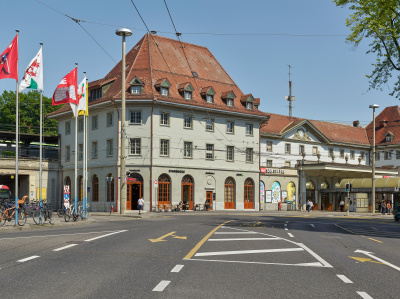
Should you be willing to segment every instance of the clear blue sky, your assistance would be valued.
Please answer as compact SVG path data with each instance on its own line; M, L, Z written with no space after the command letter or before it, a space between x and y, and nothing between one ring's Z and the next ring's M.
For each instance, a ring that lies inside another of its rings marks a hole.
M243 92L261 98L261 111L288 115L288 103L283 98L288 95L288 64L292 66L292 94L297 98L293 103L293 116L318 120L352 123L356 119L364 125L372 121L372 111L367 107L374 103L381 105L377 113L387 106L398 105L398 100L388 95L389 87L382 91L368 91L368 79L364 76L371 73L375 56L365 54L369 44L365 42L356 50L344 40L350 30L345 26L345 19L350 13L347 8L338 8L329 0L246 0L204 0L200 1L176 0L166 0L178 32L182 32L182 41L207 47L221 64ZM121 38L114 33L117 28L126 27L133 31L133 36L127 38L127 50L133 47L147 31L130 0L107 1L103 0L21 0L16 1L3 1L0 22L0 53L12 42L16 29L20 30L19 39L19 74L20 80L26 66L39 50L39 43L43 42L44 72L44 96L51 97L60 80L78 63L79 82L83 77L83 72L87 72L89 82L105 76L121 58ZM159 35L175 39L174 30L163 0L133 0L149 29L158 31ZM0 80L0 91L15 90L15 79ZM269 34L273 35L228 35L194 34L188 33ZM80 23L96 42L76 23L62 14L84 21ZM294 36L290 35L343 35L339 36Z

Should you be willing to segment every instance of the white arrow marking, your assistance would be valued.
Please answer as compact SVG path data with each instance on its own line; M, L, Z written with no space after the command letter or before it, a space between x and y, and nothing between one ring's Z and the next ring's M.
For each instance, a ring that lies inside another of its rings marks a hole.
M362 250L357 250L354 252L358 253L362 253L370 257L387 265L390 267L391 267L399 271L400 271L400 267L398 267L384 260L373 255L373 253L371 252L366 251Z

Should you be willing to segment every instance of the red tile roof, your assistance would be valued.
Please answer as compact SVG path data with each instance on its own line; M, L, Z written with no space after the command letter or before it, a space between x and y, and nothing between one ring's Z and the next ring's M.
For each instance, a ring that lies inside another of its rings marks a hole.
M375 142L377 146L396 145L400 144L400 110L399 106L391 106L385 108L382 112L377 115L375 119ZM373 121L366 127L367 133L372 146ZM392 141L386 143L386 138L385 136L388 131L392 133L394 137Z
M149 99L186 104L193 106L204 107L220 110L244 113L251 115L266 116L257 109L248 110L235 99L234 107L229 107L222 98L225 93L232 91L240 99L243 93L207 48L147 33L126 55L126 100ZM106 82L114 81L103 97L89 103L89 107L94 104L121 98L121 60L104 78L89 83L89 90ZM135 76L144 83L142 94L129 94L129 83ZM178 89L180 85L190 83L195 90L191 100L185 100ZM160 95L155 85L165 78L170 82L171 86L168 97ZM200 93L202 89L211 86L215 92L214 103L205 103ZM48 115L53 115L70 110L69 105L65 106ZM195 78L192 71L198 73Z

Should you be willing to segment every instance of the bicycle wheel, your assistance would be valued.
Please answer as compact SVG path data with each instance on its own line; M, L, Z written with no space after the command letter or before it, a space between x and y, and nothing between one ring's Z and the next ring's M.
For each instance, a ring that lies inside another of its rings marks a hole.
M2 208L0 212L1 213L0 216L0 226L3 226L5 223L7 219L7 211L6 213L4 208Z
M65 222L69 222L71 213L70 209L69 208L65 210L64 218Z
M55 217L53 211L48 211L48 219L50 224L54 224L55 222Z
M62 217L64 214L64 209L58 209L57 213L58 217Z
M79 215L74 212L73 213L73 220L74 222L78 220Z
M33 209L32 212L32 217L35 224L37 225L41 224L39 222L39 210ZM43 216L42 219L43 221Z
M23 209L18 209L18 225L20 226L24 226L26 222L26 215Z

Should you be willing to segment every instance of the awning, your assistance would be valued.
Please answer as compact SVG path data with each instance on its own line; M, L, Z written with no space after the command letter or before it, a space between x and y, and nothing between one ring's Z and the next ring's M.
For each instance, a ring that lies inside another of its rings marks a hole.
M346 184L348 183L352 184L352 192L357 191L366 191L364 190L357 190L360 189L371 189L372 187L372 178L364 178L358 179L360 178L353 179L355 178L351 178L349 179L344 179L340 182L340 186L336 189L343 189L344 192L345 190ZM397 178L379 178L375 179L375 188L378 189L383 189L377 191L399 191L400 187L400 177L395 177ZM341 190L336 190L339 191L343 191Z

